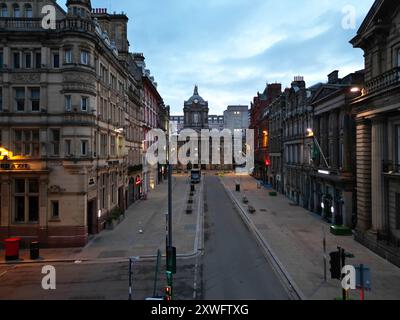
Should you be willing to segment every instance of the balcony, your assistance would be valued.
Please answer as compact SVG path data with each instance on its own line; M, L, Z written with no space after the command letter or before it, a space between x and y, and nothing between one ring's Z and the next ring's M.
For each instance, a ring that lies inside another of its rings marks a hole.
M367 82L366 81L365 88L363 94L364 95L370 95L383 91L390 89L390 88L400 84L400 67L396 67L378 76Z
M63 120L64 118L64 124L68 125L81 126L94 126L95 124L96 117L94 115L85 113L69 113L64 115Z
M59 30L65 31L69 30L74 31L95 32L95 26L92 21L87 20L78 18L71 18L69 17L62 20L56 21L56 30L48 29L44 29L42 25L42 18L0 18L0 31L4 30L9 31L61 31Z

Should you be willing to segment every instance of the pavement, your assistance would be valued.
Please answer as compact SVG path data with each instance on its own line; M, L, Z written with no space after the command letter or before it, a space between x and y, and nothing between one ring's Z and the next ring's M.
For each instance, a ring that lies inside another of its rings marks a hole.
M256 243L253 236L240 218L236 208L225 191L218 177L209 175L205 179L205 252L202 258L202 268L203 282L202 287L203 299L208 300L288 300L289 297L282 283L270 264L266 259L262 250Z
M124 220L112 230L105 230L92 238L84 248L46 249L40 249L41 260L31 261L29 257L29 250L20 250L20 260L15 263L69 262L80 261L106 261L111 260L116 261L133 256L138 256L144 258L155 258L158 248L165 254L166 228L167 196L168 183L164 182L149 193L147 200L139 201L132 205L126 212ZM197 241L200 232L199 228L200 214L198 210L200 198L200 184L197 188L194 198L194 210L192 215L186 214L187 201L189 197L190 183L188 175L173 175L173 232L174 236L173 241L179 256L189 258L197 254ZM7 264L4 259L4 250L0 250L0 264Z
M352 236L338 237L330 234L329 229L330 225L325 222L317 215L311 213L300 207L292 205L289 199L281 195L274 197L269 196L270 190L264 188L258 189L256 180L249 176L238 176L231 174L220 178L228 193L236 203L240 210L240 214L248 220L248 227L265 245L266 249L283 273L285 278L289 280L302 298L310 300L331 300L341 297L341 286L339 281L330 279L329 252L336 251L339 246L354 254L355 258L347 259L346 263L353 265L363 264L371 268L371 277L372 291L366 293L366 300L400 300L400 269L374 253L354 240ZM323 243L324 233L326 238L328 258L327 263L327 270L328 280L324 281L324 262ZM355 301L360 299L360 291L352 291L349 296ZM235 192L235 181L241 182L241 192ZM248 213L248 205L254 206L256 213L252 214ZM242 202L244 195L250 201L247 205Z

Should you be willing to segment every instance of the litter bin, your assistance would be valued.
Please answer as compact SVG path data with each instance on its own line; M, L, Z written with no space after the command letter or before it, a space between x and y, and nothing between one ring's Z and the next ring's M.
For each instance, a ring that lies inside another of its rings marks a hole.
M240 183L236 182L236 192L240 192L240 187L241 189Z
M5 257L6 261L10 261L19 260L19 256L20 240L22 239L18 238L9 238L5 240Z
M39 259L39 250L40 246L39 242L36 241L32 241L30 245L30 258L31 260L35 260Z

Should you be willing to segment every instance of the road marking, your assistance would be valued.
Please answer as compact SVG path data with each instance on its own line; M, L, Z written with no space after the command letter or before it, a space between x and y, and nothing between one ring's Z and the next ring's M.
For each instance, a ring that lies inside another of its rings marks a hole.
M7 274L9 271L16 269L17 266L13 266L13 267L5 271L0 274L0 278Z

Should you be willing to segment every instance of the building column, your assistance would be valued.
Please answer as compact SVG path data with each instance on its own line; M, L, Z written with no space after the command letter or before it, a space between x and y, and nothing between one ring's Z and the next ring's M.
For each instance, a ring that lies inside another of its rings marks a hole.
M387 142L386 125L383 119L372 120L372 142L371 161L372 159L371 168L371 177L372 195L371 199L372 209L372 227L373 231L379 231L386 230L385 221L385 209L384 200L385 198L384 193L385 189L382 164L385 158L385 151Z
M363 232L369 230L371 227L372 220L371 211L371 125L369 120L361 119L357 121L356 154L356 162L357 172L356 176L357 182L357 230Z

